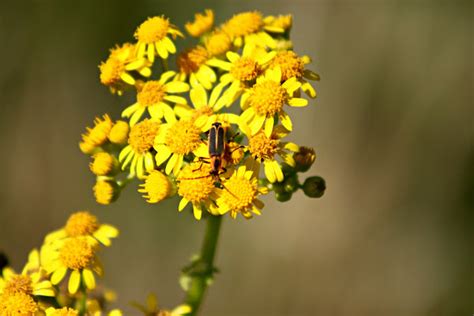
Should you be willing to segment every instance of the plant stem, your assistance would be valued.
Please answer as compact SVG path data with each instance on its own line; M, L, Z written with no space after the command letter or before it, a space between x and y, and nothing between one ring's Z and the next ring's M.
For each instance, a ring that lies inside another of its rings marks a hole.
M195 316L198 314L198 310L202 302L208 283L209 278L212 277L213 269L214 269L213 264L215 256L221 223L222 221L222 216L209 216L207 219L206 229L201 250L199 263L203 265L204 269L203 273L200 273L192 276L189 288L186 294L185 303L191 307L192 311L188 316Z

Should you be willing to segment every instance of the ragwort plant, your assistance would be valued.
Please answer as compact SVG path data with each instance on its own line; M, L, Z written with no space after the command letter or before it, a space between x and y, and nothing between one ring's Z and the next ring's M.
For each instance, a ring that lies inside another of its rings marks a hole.
M311 58L297 54L290 39L292 15L265 16L256 11L237 14L215 27L213 10L205 10L184 26L192 41L192 46L178 53L174 42L183 40L185 34L165 16L150 17L135 29L134 40L112 48L106 61L100 63L100 82L119 96L127 93L135 96L133 104L125 104L121 119L113 119L107 114L99 115L82 136L79 149L91 158L90 170L96 177L93 193L98 203L107 205L118 199L122 190L139 179L138 191L146 202L155 204L173 196L179 196L178 211L190 210L195 219L207 221L201 250L182 271L180 283L185 293L184 303L171 310L159 308L155 295L149 295L144 305L134 304L145 315L197 315L204 293L215 273L214 261L219 233L223 217L250 219L264 211L263 196L273 191L278 202L288 201L300 188L308 197L321 197L325 189L325 181L320 177L310 177L300 183L299 174L308 171L316 157L313 149L285 140L295 127L287 109L305 107L317 96L313 84L320 76L308 68ZM47 235L41 247L32 251L22 271L15 273L3 256L0 261L2 274L0 278L0 315L106 315L115 316L123 314L120 310L107 310L107 305L115 296L113 292L96 285L96 277L102 275L104 269L99 258L100 253L119 233L115 227L102 223L88 211L80 211L71 215L63 227Z

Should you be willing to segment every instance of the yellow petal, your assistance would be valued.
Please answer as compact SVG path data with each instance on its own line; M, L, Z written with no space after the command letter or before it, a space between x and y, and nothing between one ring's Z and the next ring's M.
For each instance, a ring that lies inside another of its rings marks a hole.
M154 48L153 44L148 44L147 51L147 57L149 61L153 63L154 61L155 52L155 48Z
M183 197L180 202L178 207L178 211L180 211L180 212L186 207L189 202L189 200L187 200L187 199Z
M156 165L159 166L170 157L171 153L172 154L170 149L168 147L164 146L160 146L158 150L157 148L157 153L155 157Z
M60 283L63 279L67 271L67 267L63 266L58 269L54 271L51 277L51 283L54 285L56 285Z
M68 289L69 293L74 294L76 293L80 285L81 276L79 271L75 270L73 270L70 276L68 284Z
M269 181L269 182L273 183L276 181L276 177L275 173L273 169L273 165L269 162L265 161L264 164L264 172L266 177Z
M266 136L266 137L270 138L271 135L273 130L274 122L274 118L272 117L270 117L266 119L264 127L264 132Z
M84 281L85 284L88 289L94 289L96 284L95 282L95 278L92 271L88 269L84 269L82 273L82 274Z
M173 81L165 84L166 91L170 93L179 93L189 91L189 85L186 83L177 81Z
M290 117L289 116L289 115L282 111L279 115L279 118L282 124L288 131L292 131L292 122Z
M195 108L200 108L207 105L207 94L205 90L202 86L196 86L195 88L191 89L190 93L190 97L193 104Z
M308 101L306 99L300 98L291 98L288 102L289 105L295 107L303 107L308 105Z

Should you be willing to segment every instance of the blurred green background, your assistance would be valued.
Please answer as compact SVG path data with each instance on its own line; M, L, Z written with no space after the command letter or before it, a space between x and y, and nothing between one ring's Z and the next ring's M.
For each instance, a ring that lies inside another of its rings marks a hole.
M204 225L185 213L178 214L175 199L156 206L147 204L136 192L136 182L126 190L118 202L108 207L97 206L92 195L93 177L88 169L88 159L76 146L84 129L96 116L109 111L115 118L133 99L114 97L99 83L97 66L114 44L131 40L135 28L148 16L166 14L180 27L198 11L212 7L219 24L238 11L258 9L265 14L290 13L294 15L293 39L296 52L314 57L311 68L321 74L318 99L305 109L290 110L297 123L290 139L315 148L319 157L308 175L323 175L329 187L321 200L308 199L298 192L290 202L278 203L269 195L263 216L250 221L225 219L216 262L221 271L206 300L202 315L250 316L255 315L295 316L324 315L468 315L473 313L473 261L472 242L474 198L473 63L473 6L471 1L328 1L36 1L0 1L0 136L2 183L0 194L0 248L8 253L15 268L21 268L30 249L40 245L44 234L62 225L72 211L90 208L103 221L119 226L122 235L103 255L106 268L105 284L117 291L125 314L136 315L127 302L144 299L147 293L156 291L162 304L169 307L179 303L183 295L176 281L180 270L200 244Z

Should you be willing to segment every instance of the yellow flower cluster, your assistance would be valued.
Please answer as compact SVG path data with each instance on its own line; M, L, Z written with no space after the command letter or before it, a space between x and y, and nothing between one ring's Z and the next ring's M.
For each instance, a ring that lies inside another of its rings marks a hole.
M103 269L97 255L101 245L110 246L112 238L118 237L118 230L113 226L106 224L101 224L95 216L85 210L71 214L64 227L47 235L39 251L35 249L31 251L22 272L17 274L11 267L5 267L0 272L0 315L21 315L74 316L86 314L99 315L104 311L102 306L92 306L88 293L96 288L96 282L95 275L102 275ZM121 311L114 310L107 315L114 316L121 316ZM85 302L83 308L76 309L80 302ZM104 293L97 292L100 297Z
M287 111L289 107L306 107L317 94L310 81L320 80L316 73L306 68L311 61L309 57L298 55L292 48L290 33L293 23L291 15L265 16L257 11L242 12L219 24L212 10L204 10L183 26L194 42L181 52L177 51L175 41L184 34L164 16L149 17L134 32L135 41L116 46L110 53L108 59L99 66L101 83L120 95L127 91L134 95L134 102L123 109L122 120L114 121L106 114L96 119L92 128L87 128L80 144L81 151L91 156L90 169L97 179L93 189L97 203L108 204L115 200L125 185L135 178L141 181L138 190L149 203L157 203L173 195L180 195L179 212L190 203L195 218L228 214L235 219L239 213L246 218L259 214L264 205L259 196L273 190L278 200L284 200L302 185L287 186L286 180L295 183L295 174L306 168L298 167L298 161L315 161L310 159L295 160L294 155L302 155L299 146L283 139L293 130L293 123ZM291 188L288 192L283 199L282 188ZM71 246L88 252L77 243ZM176 62L174 67L169 67L173 58Z

